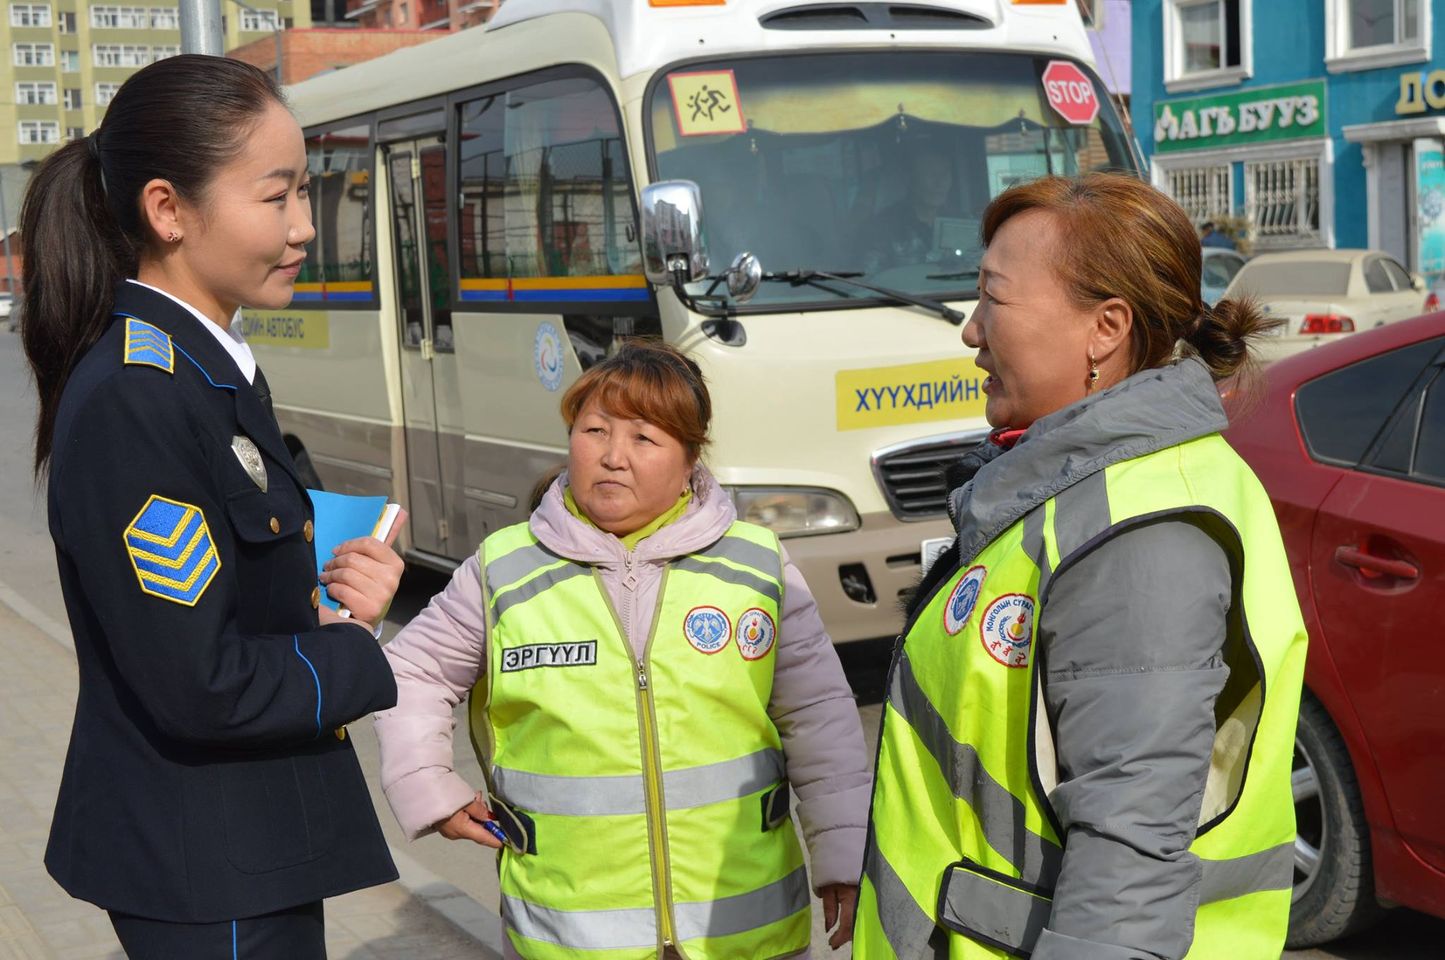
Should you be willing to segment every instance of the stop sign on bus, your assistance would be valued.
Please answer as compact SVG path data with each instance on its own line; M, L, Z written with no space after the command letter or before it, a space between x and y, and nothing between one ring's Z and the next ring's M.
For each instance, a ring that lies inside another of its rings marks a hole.
M1081 125L1092 123L1100 109L1093 82L1078 66L1070 62L1054 60L1048 63L1042 75L1042 80L1048 102L1053 109L1072 124Z

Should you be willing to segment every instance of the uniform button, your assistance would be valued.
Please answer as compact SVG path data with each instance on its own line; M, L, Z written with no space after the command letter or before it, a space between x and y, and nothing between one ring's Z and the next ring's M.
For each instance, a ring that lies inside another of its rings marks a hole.
M320 587L316 585L313 589L310 600L313 608L319 608L320 598Z
M337 739L343 741L346 739L346 727L342 726L335 729L334 733Z
M269 525L270 529L273 534L276 534L280 532L281 526L278 518L274 517L270 517Z
M314 526L312 520L308 520L304 523L303 531L305 539L308 543L312 542L314 538Z

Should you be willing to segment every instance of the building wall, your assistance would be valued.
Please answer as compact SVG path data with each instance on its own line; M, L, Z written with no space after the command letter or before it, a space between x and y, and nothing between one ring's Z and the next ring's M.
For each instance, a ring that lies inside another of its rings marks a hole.
M1332 207L1329 229L1334 247L1366 247L1369 243L1371 215L1364 150L1343 135L1346 126L1395 120L1401 74L1435 70L1445 61L1445 0L1422 0L1430 6L1431 60L1362 70L1330 73L1326 63L1325 3L1321 0L1252 0L1253 74L1237 83L1184 93L1170 93L1165 88L1164 0L1133 0L1132 114L1144 156L1155 158L1155 105L1185 97L1218 95L1304 80L1323 80L1326 100L1325 123L1331 163L1320 175L1331 179ZM1234 206L1243 206L1243 184L1236 180Z
M348 0L347 19L366 29L458 30L484 23L496 12L504 0Z
M312 28L304 30L288 30L283 35L283 82L288 84L298 83L318 74L375 58L401 48L436 39L451 31L375 30L360 28ZM268 37L254 41L230 51L227 55L242 60L269 72L275 70L276 48L274 40Z
M177 0L131 0L102 4L81 3L76 0L50 0L33 5L49 7L52 23L47 27L11 26L13 3L0 4L0 166L35 162L52 152L58 144L20 144L19 122L23 120L55 121L62 143L70 130L87 135L103 118L105 105L97 102L97 83L120 84L146 62L181 52L179 27L152 26L158 14L163 24L172 18L178 24ZM310 0L247 0L256 9L278 11L281 24L305 28L311 26ZM225 44L230 48L273 33L269 31L243 30L242 10L229 0L222 0ZM146 10L145 26L117 28L93 26L93 7L122 7ZM55 105L16 104L16 82L55 82L57 91ZM16 66L14 48L17 43L49 43L55 53L53 66ZM96 45L134 48L128 66L102 66L96 62ZM63 90L79 90L80 109L65 109ZM74 19L74 32L60 32L66 13Z

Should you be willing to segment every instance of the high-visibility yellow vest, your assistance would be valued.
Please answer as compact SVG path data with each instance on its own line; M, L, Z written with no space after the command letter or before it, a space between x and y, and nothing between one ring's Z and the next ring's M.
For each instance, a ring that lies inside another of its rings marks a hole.
M1256 478L1217 434L1110 466L1033 509L939 586L906 633L890 673L853 954L859 959L933 957L927 941L942 927L952 960L1027 956L1048 920L1062 855L1061 830L1047 797L1059 780L1034 649L1036 623L1047 614L1050 579L1104 539L1142 523L1173 516L1200 524L1226 545L1233 573L1233 597L1223 655L1231 672L1216 708L1217 734L1193 852L1203 863L1203 882L1189 957L1204 960L1279 957L1290 907L1295 826L1290 779L1294 733L1305 660L1306 635L1272 506ZM1125 603L1136 602L1127 584L1098 584Z
M533 853L504 849L500 862L501 910L511 943L523 957L550 960L649 958L674 944L689 960L779 957L807 948L810 934L809 895L802 853L787 813L788 794L780 736L768 714L785 577L777 538L764 528L736 521L715 545L668 564L645 655L637 658L594 568L553 554L522 523L491 534L480 547L488 622L488 668L470 696L473 739L494 796L530 822Z

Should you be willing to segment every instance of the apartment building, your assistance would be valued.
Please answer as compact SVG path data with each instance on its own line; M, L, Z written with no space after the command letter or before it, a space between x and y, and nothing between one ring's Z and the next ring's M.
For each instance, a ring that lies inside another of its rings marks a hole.
M9 2L0 22L0 151L0 168L26 164L44 157L64 141L86 135L101 121L107 104L128 76L149 63L180 53L179 11L176 0L146 0L145 5L116 5L65 0L42 2ZM310 27L312 17L310 0L247 0L248 11L231 0L222 0L225 48L230 49L272 34L277 28ZM1 169L0 178L9 179Z

